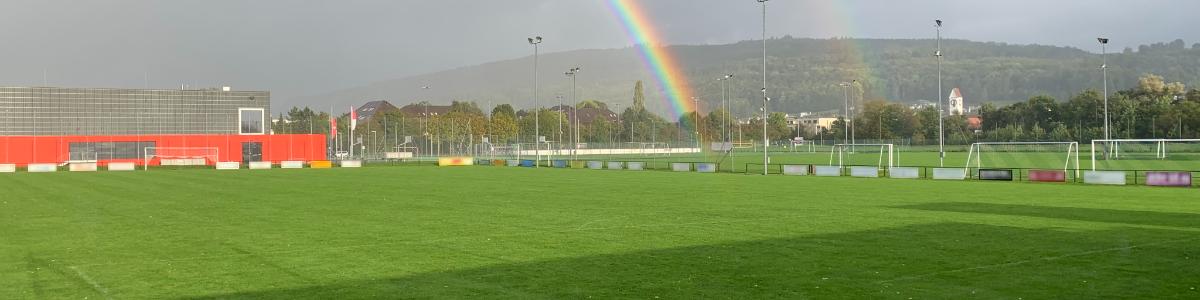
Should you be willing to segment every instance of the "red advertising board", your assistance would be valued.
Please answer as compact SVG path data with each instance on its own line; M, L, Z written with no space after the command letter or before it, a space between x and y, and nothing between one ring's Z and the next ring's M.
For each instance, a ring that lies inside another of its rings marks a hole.
M1041 182L1066 182L1066 172L1061 170L1030 170L1028 173L1028 177L1030 181Z

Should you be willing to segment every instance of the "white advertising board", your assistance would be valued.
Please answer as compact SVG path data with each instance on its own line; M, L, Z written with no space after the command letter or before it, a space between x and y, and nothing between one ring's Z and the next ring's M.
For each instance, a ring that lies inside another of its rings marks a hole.
M932 178L936 180L966 180L966 170L961 168L934 168L932 171Z
M282 161L280 164L281 168L286 169L301 169L305 166L303 161Z
M644 170L644 166L646 164L643 162L628 162L627 161L626 166L628 170Z
M1126 173L1122 171L1084 171L1084 183L1088 184L1109 185L1127 185Z
M235 170L240 169L240 162L217 162L216 165L216 169L219 170Z
M809 171L809 165L783 165L783 175L790 175L803 176L808 175Z
M897 179L916 179L920 177L920 172L918 168L914 167L893 167L888 169L888 174L890 178Z
M879 177L879 170L877 167L865 166L851 166L850 169L851 176L856 177L871 178L875 178Z
M17 169L15 164L0 164L0 173L12 173L16 172Z
M362 161L358 160L344 160L340 162L340 166L344 168L358 168L362 166Z
M41 163L43 164L31 164L27 165L27 171L36 173L41 172L53 172L57 171L57 165L53 164L47 164Z
M134 171L136 167L135 163L129 162L111 162L113 163L108 163L107 168L108 171Z
M691 164L689 163L671 163L671 167L673 171L678 172L690 172L691 170Z
M271 169L272 167L272 163L270 162L258 161L254 162L250 162L249 165L249 169Z
M594 169L596 170L603 169L604 163L600 161L588 161L587 164L587 168L590 169Z
M624 168L624 164L625 163L621 162L609 161L611 162L607 162L607 168L613 170L619 170Z
M70 163L68 166L69 171L74 172L93 172L98 170L97 163L92 163Z
M841 176L841 166L815 166L815 176L832 177Z

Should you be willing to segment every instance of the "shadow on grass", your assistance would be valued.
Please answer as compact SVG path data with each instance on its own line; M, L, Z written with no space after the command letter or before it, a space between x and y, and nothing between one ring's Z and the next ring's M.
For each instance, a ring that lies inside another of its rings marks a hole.
M1194 228L1200 228L1200 214L1142 211L1085 208L1041 206L983 203L954 202L898 206L894 208L934 211L991 214L995 215L1018 216L1049 218L1082 221L1112 223Z
M1200 278L1200 245L1194 232L1131 228L1073 231L1008 227L961 223L938 223L865 231L685 247L507 264L389 278L363 279L292 288L215 294L197 299L248 299L467 298L573 299L586 298L670 298L681 299L714 298L749 299L780 298L1012 298L1147 298L1200 297L1193 279Z

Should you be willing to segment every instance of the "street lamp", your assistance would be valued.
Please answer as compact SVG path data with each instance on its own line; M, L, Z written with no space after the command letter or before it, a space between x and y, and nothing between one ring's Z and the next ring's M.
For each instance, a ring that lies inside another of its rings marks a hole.
M939 130L938 134L939 146L939 166L944 166L945 151L944 150L944 108L942 104L942 58L943 54L941 50L941 39L940 30L942 26L942 20L935 20L935 26L937 33L937 49L934 54L937 60L938 76L938 102L937 106L939 115L938 118Z
M539 44L542 43L542 37L536 36L537 37L528 38L528 43L534 47L533 82L534 113L535 133L535 162L534 167L539 169L540 163L540 120L538 117L538 92L537 88L538 78L537 74L538 64L538 58Z
M1107 78L1106 46L1110 39L1101 37L1102 38L1096 38L1101 45L1102 51L1102 67L1101 65L1103 80L1104 120L1104 131L1105 139L1110 139L1109 128L1108 96Z
M565 75L571 78L572 82L572 97L574 114L573 127L573 152L573 160L577 160L577 148L579 144L579 117L578 108L579 102L577 97L576 80L576 75L581 71L581 67L575 67L568 70Z
M764 143L763 154L763 175L767 175L768 173L769 156L768 155L769 139L767 135L767 119L768 115L767 106L769 99L767 95L767 51L766 28L766 2L769 0L755 0L762 4L762 58L763 63L762 74L763 78L762 85L763 102L762 106L763 138Z

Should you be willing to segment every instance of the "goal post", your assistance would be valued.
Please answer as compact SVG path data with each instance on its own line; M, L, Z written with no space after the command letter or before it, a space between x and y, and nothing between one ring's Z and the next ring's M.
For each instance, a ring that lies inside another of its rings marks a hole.
M831 149L829 166L833 166L836 158L836 166L844 166L848 160L872 156L879 154L875 160L876 165L881 169L894 167L898 160L895 151L894 144L834 144ZM878 147L878 152L874 151L862 151L862 148L872 148Z
M1079 142L978 142L970 145L967 159L964 169L969 175L972 165L977 169L983 168L985 155L992 155L994 159L1006 158L995 156L999 153L1005 153L1009 159L1019 159L1021 162L1014 162L1007 166L1001 167L1024 168L1032 168L1041 167L1040 163L1044 163L1048 168L1052 163L1055 169L1060 163L1064 172L1075 171L1075 175L1079 176ZM1062 161L1056 161L1056 157L1063 157Z
M1102 161L1121 160L1132 162L1143 161L1193 160L1200 157L1200 139L1098 139L1092 140L1090 146L1092 170L1097 170Z
M174 166L199 166L215 164L219 161L219 149L216 147L144 147L142 153L144 170L148 170L149 166L154 163L161 165Z

